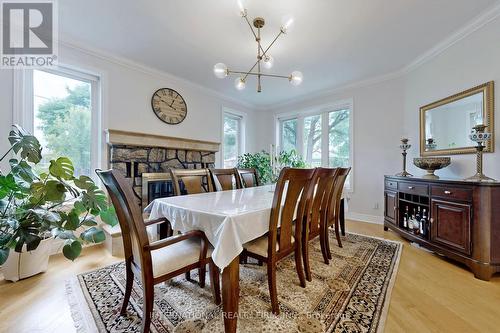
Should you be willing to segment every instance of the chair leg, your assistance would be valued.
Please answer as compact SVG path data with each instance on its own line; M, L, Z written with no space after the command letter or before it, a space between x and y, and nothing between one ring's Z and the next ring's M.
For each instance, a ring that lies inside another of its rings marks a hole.
M210 277L210 281L212 288L214 299L216 305L220 305L221 303L220 279L219 276L220 275L218 267L212 262L209 263Z
M309 246L308 248L309 240L307 236L303 241L302 246L302 253L304 268L305 272L306 280L310 282L312 281L312 277L309 260Z
M120 313L123 317L127 314L127 308L131 294L132 289L133 285L134 276L131 267L131 262L130 260L126 260L126 282L124 298L122 307Z
M240 264L247 264L248 262L248 258L246 254L245 253L241 253L243 254L240 254Z
M191 278L190 271L187 271L185 274L185 276L186 280L191 281Z
M320 228L320 241L322 256L323 254L324 263L328 265L329 263L329 258L327 253L327 249L326 245L328 233L328 226L322 225Z
M199 285L202 289L203 288L205 287L206 271L206 265L202 265L198 270L199 274Z
M330 249L329 234L329 230L330 229L326 228L325 233L325 248L328 259L332 259L331 251Z
M263 261L259 259L258 262L258 266L263 266Z
M338 217L335 221L335 232L338 245L341 249L343 247L342 244L340 236L339 220ZM331 254L330 255L331 257Z
M154 297L154 286L155 285L151 284L144 283L143 288L143 310L142 331L143 333L147 333L150 331L151 317L153 309Z
M302 265L302 255L301 244L297 244L295 247L295 254L294 252L296 266L296 270L299 278L300 284L300 286L304 288L306 287L306 283L303 266Z
M274 314L279 315L280 312L279 307L277 295L276 276L276 271L275 264L271 262L268 262L267 264L268 282L270 295L272 311Z

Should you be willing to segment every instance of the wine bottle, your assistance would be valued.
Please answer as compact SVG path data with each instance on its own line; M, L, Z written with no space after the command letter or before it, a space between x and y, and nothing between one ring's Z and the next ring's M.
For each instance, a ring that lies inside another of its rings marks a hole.
M404 215L403 222L403 226L404 228L408 228L409 212L409 208L407 205L406 208Z
M427 220L426 209L423 209L423 214L420 223L420 234L424 236L426 235L427 227Z
M417 221L420 222L421 218L420 210L420 206L418 206L418 208L415 218L416 216Z

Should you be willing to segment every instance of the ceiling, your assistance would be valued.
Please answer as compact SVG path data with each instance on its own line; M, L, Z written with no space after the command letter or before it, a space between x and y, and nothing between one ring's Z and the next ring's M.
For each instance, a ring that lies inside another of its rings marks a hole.
M255 78L249 79L246 90L238 91L234 88L233 79L218 80L212 73L213 64L223 62L233 69L245 71L255 62L256 45L244 20L239 16L236 0L213 1L199 0L65 0L59 2L59 22L61 39L99 49L172 74L258 107L264 107L309 95L319 91L335 88L400 70L492 6L498 4L498 0L275 0L249 0L247 5L249 17L262 16L267 20L261 36L265 47L277 33L283 16L289 14L295 18L294 29L274 45L270 52L276 60L271 73L288 75L295 69L304 73L304 83L296 88L283 79L263 78L263 92L257 94Z

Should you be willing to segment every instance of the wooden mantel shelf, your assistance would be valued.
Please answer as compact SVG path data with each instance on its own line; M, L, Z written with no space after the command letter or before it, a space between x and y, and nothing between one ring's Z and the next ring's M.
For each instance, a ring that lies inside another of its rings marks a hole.
M196 140L192 139L172 137L159 135L134 132L111 129L105 129L106 137L106 143L109 145L126 145L135 146L156 147L160 147L174 149L181 149L197 151L215 152L219 152L220 143L216 142Z

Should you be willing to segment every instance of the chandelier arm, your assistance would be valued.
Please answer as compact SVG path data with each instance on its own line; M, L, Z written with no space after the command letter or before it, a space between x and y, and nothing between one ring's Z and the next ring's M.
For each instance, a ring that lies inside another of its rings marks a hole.
M244 16L244 18L247 23L249 27L252 32L253 35L256 40L256 42L259 38L255 32L255 31L252 27L250 21L248 20L248 16ZM259 42L259 47L261 51L264 54L261 56L265 56L265 52Z
M256 67L259 62L260 61L256 61L254 65L246 72L241 72L229 71L229 73L234 73L245 74L245 77L244 75L243 80L247 80L246 79L251 71Z
M252 72L248 72L236 71L231 70L227 72L230 74L244 74L246 78L248 75L259 76L259 75L262 76L270 77L283 78L290 79L290 76L281 75L273 74L269 74Z
M263 56L265 56L267 52L273 45L277 40L283 33L280 29L280 32L278 34L271 43L265 50L263 53Z

